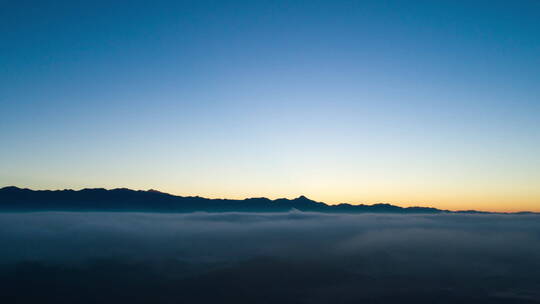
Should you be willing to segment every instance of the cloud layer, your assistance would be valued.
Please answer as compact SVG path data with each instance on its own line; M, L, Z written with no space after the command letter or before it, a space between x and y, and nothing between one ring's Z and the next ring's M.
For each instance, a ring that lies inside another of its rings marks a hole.
M281 295L285 298L315 303L343 296L343 302L371 299L390 299L395 295L409 295L416 302L446 295L448 299L459 300L462 296L479 302L501 298L514 301L535 301L540 299L536 290L540 290L540 215L472 215L444 214L434 215L328 214L293 212L287 213L201 213L179 214L115 213L74 213L46 212L42 213L0 213L0 246L0 261L7 279L20 276L23 267L39 267L33 272L47 276L53 267L94 274L95 267L104 267L114 273L118 265L128 264L127 269L138 269L135 265L144 266L141 276L156 275L162 281L160 288L176 280L202 286L213 286L217 281L226 285L232 282L254 282L270 280L277 290L268 297ZM240 286L226 288L228 296L246 294ZM249 289L261 295L267 289L259 286ZM291 275L292 281L283 286L284 277ZM245 298L234 298L240 302Z

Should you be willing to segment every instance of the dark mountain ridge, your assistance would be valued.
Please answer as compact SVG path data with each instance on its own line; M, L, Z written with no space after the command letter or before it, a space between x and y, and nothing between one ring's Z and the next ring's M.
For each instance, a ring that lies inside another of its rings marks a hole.
M343 204L329 205L311 200L304 196L293 199L282 198L273 200L266 198L249 198L241 200L231 199L210 199L197 196L178 196L153 190L133 190L125 188L118 188L109 190L101 188L97 188L77 190L34 190L9 186L0 189L0 211L132 211L155 212L192 212L196 211L217 212L286 212L292 210L335 213L442 213L451 211L427 207L401 207L389 204L359 205ZM454 211L458 213L486 213L478 211Z

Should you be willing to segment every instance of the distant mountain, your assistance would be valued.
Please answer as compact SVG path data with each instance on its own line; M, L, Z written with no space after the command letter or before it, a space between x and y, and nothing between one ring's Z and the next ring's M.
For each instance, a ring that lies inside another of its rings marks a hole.
M210 199L196 196L183 197L152 190L145 191L122 188L107 190L102 188L75 190L33 190L9 186L0 189L0 211L130 211L153 212L192 212L196 211L217 212L284 212L292 210L337 213L439 213L451 211L425 207L409 207L405 208L389 204L359 205L344 204L334 205L329 205L311 200L304 196L293 199L284 198L273 200L266 198L250 198L241 200L227 199ZM481 213L477 211L465 211L468 212Z

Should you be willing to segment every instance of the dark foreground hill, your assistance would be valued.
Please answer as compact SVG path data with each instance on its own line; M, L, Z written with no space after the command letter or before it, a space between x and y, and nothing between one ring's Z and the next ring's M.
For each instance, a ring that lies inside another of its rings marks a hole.
M36 190L11 187L0 188L0 211L50 211L54 210L63 211L133 211L156 212L191 212L195 211L218 212L234 211L245 212L281 212L293 209L301 211L330 212L343 212L352 213L363 212L386 213L438 213L450 211L424 207L409 207L405 208L389 204L359 205L342 204L336 205L329 205L311 200L303 196L293 199L281 199L271 200L267 198L250 198L241 200L227 199L211 199L200 197L189 197L177 196L153 190L143 191L123 188L108 190L103 188L75 190ZM462 211L466 212L478 212L476 211Z

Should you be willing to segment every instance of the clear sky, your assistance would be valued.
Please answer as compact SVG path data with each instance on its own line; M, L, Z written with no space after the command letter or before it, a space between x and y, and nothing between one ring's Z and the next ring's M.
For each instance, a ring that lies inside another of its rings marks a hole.
M540 1L404 1L4 1L0 7L0 186L12 185L40 189L84 188L89 187L155 189L176 194L234 198L266 196L271 198L305 196L329 203L369 203L388 202L403 206L417 205L453 209L471 209L504 211L527 210L540 211Z

